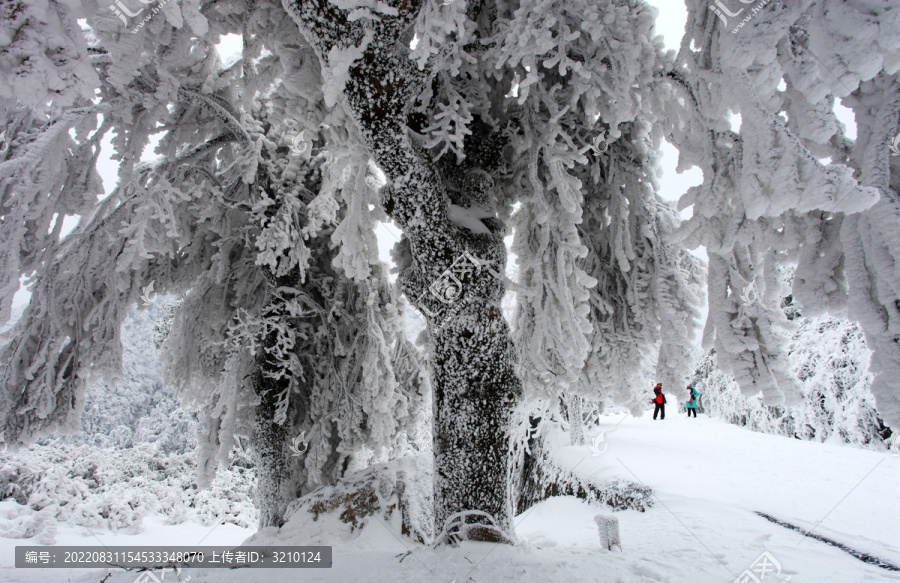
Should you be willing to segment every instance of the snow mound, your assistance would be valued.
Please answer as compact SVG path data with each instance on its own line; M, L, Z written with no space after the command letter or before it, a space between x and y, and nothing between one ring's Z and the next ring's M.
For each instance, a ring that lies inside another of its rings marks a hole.
M372 466L342 478L334 485L324 487L295 500L289 505L285 514L286 522L280 529L273 527L264 529L246 541L247 545L283 545L288 544L341 546L352 541L352 546L367 548L381 545L378 541L390 542L392 538L384 536L386 528L398 539L406 537L422 544L431 539L433 528L431 511L432 463L428 455L406 457Z

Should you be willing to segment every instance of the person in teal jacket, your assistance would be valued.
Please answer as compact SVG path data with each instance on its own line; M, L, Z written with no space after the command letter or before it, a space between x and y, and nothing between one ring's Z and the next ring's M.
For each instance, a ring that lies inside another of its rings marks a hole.
M693 385L688 385L687 388L689 392L689 400L686 402L687 414L690 419L692 413L695 419L696 417L696 411L698 404L699 393L691 386Z

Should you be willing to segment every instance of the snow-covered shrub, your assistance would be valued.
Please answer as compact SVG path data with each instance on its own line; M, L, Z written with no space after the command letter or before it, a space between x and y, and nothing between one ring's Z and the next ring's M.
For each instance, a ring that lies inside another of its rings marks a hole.
M522 513L531 506L552 496L575 496L590 502L597 502L607 505L613 511L632 509L642 512L654 506L653 491L650 487L619 479L613 479L603 482L594 482L564 469L554 461L553 450L534 452L539 460L527 465L525 478L516 508L517 513Z
M193 454L167 454L154 447L143 445L127 450L101 448L89 445L74 445L53 441L42 445L36 444L15 454L0 458L0 499L13 498L20 505L6 524L0 523L0 537L23 538L40 535L39 542L53 545L56 523L63 522L135 533L142 531L142 518L152 513L163 514L172 524L193 518L208 526L223 521L246 527L256 523L257 517L250 495L255 482L255 473L248 468L236 466L221 469L209 490L198 490L193 481L196 463Z
M821 442L833 438L859 447L883 449L892 433L876 412L874 397L870 390L873 376L868 370L870 355L861 329L856 323L829 316L803 317L793 303L784 309L797 326L789 346L791 371L801 384L802 400L795 406L766 406L760 394L749 396L742 394L735 379L718 368L715 351L711 351L702 358L693 377L694 385L702 395L703 408L710 415L756 431Z

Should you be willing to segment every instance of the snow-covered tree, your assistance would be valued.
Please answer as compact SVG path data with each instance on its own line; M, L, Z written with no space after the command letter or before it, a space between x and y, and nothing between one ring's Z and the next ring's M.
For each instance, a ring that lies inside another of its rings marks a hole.
M448 2L362 0L258 2L184 0L129 37L115 15L92 15L72 0L7 42L14 54L49 43L31 30L86 16L89 43L58 48L92 60L101 85L98 99L90 100L88 74L50 86L58 110L8 114L6 184L31 188L5 206L3 243L16 258L0 279L9 296L20 275L39 268L32 309L17 354L57 354L71 367L40 369L43 357L10 360L4 409L21 407L11 396L40 401L39 419L59 420L77 392L41 391L28 378L74 380L76 372L118 364L114 330L146 281L187 294L166 340L175 378L192 383L187 395L208 412L204 450L211 461L250 417L245 410L255 402L261 450L281 460L292 428L315 436L299 477L277 463L261 469L269 501L290 498L290 485L339 474L346 447L387 443L417 389L397 387L393 356L415 354L393 341L397 310L374 258L373 220L391 218L405 234L394 250L400 288L426 317L433 401L435 527L445 539L509 540L532 414L556 405L560 393L637 409L644 383L634 373L652 368L670 385L685 380L701 297L702 268L685 250L703 245L709 253L707 344L747 394L761 393L769 406L797 401L802 391L789 365L790 334L779 301L788 293L779 266L799 263L792 290L805 311L850 309L871 339L875 395L886 422L900 417L900 400L887 383L898 364L894 213L895 192L886 137L897 130L898 7L871 0L769 3L732 33L705 0L688 0L688 29L679 54L665 53L653 27L656 11L640 0L481 0ZM705 181L681 198L694 214L684 225L655 193L658 148L664 138L680 149L679 167L700 166ZM95 175L88 171L101 135L115 127L120 189L94 212ZM122 243L114 269L76 273L55 267L61 257L90 266L109 255L106 237ZM211 47L226 32L243 36L242 59L223 69ZM832 111L835 96L853 106L861 127L856 142L844 138ZM62 242L50 234L56 212L95 216ZM161 163L137 166L151 133L161 133ZM66 329L39 336L35 330L54 313L74 314ZM508 227L519 264L516 286L504 279ZM17 73L41 95L44 70L21 61ZM503 317L501 301L508 286L518 293L513 332ZM51 149L57 156L45 170L25 162ZM295 395L311 378L326 378L327 389ZM72 296L62 311L48 301L62 289ZM350 409L334 408L337 389L348 391ZM263 524L278 524L279 507L263 510ZM742 114L741 130L731 130L728 112ZM327 349L312 363L301 357L320 345ZM365 342L354 342L363 313ZM371 415L359 427L355 406ZM238 391L248 374L255 391Z
M361 445L381 453L415 425L428 386L417 357L402 333L400 310L374 248L373 216L363 211L374 194L364 153L348 148L339 156L323 150L321 134L332 120L336 142L348 139L339 115L325 111L318 64L278 5L259 6L254 22L265 37L233 18L241 3L219 5L209 18L193 13L186 28L161 21L149 23L157 34L122 38L117 23L106 17L89 20L92 63L102 84L93 103L74 96L71 107L33 109L8 107L3 186L7 212L2 223L4 253L2 306L6 312L20 275L32 273L32 301L5 344L2 402L7 439L20 443L56 431L76 431L87 380L100 376L113 383L121 371L121 321L152 283L158 292L185 296L173 312L162 348L166 379L201 420L199 471L202 485L210 483L218 461L227 461L235 435L255 435L262 526L279 525L289 500L341 475ZM120 184L103 200L95 168L101 138L112 129ZM213 42L226 32L244 32L244 57L230 67L221 64ZM138 164L152 134L161 134L156 161ZM82 217L72 233L60 238L60 227L66 214ZM298 461L287 449L296 435L303 437ZM394 377L394 367L405 372L402 381ZM334 249L344 237L353 242Z
M389 180L381 192L386 213L403 229L400 286L411 300L425 294L424 310L431 334L431 365L435 392L435 525L479 523L459 528L456 535L484 540L508 540L514 493L516 463L509 463L509 438L523 440L511 413L524 396L547 399L562 390L603 394L622 382L611 375L598 387L596 381L610 352L629 351L623 370L661 343L660 373L686 379L687 361L675 362L694 332L700 272L683 250L664 239L675 227L674 215L652 192L659 134L650 139L639 94L653 91L654 73L663 65L660 39L652 40L653 10L639 1L418 3L347 2L326 5L304 1L286 3L323 64L327 95L342 95L366 145ZM485 268L464 279L462 295L467 301L450 323L431 315L440 304L425 292L466 250L481 260ZM519 261L516 351L500 308L504 283L506 221L515 228L513 249ZM613 263L611 277L622 280L615 300L606 298L620 281L604 281L608 287L597 287L601 262ZM608 153L590 153L600 136L615 144ZM615 323L592 322L592 305ZM590 351L603 345L605 353L586 367ZM589 202L594 222L589 232L582 227ZM622 391L621 399L634 407L633 386ZM606 335L605 326L620 332L618 337Z
M690 247L705 245L709 254L709 317L704 335L705 349L715 348L718 366L735 377L746 397L761 392L766 406L797 404L801 395L798 382L789 370L789 339L779 302L791 293L805 316L845 313L862 325L872 355L873 390L880 414L890 426L900 424L900 394L894 381L900 371L900 346L897 342L900 319L899 284L896 271L899 159L890 157L890 138L900 131L900 43L900 7L894 2L811 0L758 6L744 0L725 2L734 18L705 0L687 0L688 24L681 48L665 75L658 101L666 126L666 138L680 150L679 167L700 166L704 183L689 190L679 207L693 206L693 217L682 226L677 237ZM856 114L857 138L851 141L834 113L837 98ZM780 281L778 265L797 265L791 290ZM739 133L730 129L728 113L741 114Z
M706 413L757 431L800 439L820 441L833 440L858 446L883 450L895 435L879 416L870 388L873 375L867 370L871 353L866 346L862 331L856 323L826 315L808 318L801 316L794 303L785 307L797 327L791 338L791 372L800 383L802 398L795 406L766 406L761 395L744 396L733 378L717 367L715 351L711 351L701 359L692 381L702 395L702 403Z
M585 260L586 270L599 281L591 293L591 352L583 369L582 392L587 396L598 394L637 412L645 408L648 385L641 373L655 366L655 380L673 389L678 388L689 376L693 334L698 329L704 272L701 261L670 241L680 222L672 209L655 195L658 185L654 172L658 158L658 143L653 145L648 129L636 123L627 125L627 134L609 148L608 158L601 160L598 193L586 208L586 217L579 230L591 249Z

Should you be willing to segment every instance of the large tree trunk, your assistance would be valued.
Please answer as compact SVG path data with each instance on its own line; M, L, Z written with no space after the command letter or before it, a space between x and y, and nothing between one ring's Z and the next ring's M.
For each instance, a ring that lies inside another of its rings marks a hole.
M508 439L512 409L521 394L520 383L513 369L513 348L508 328L496 299L476 297L435 334L432 352L434 408L433 424L435 477L434 490L434 507L436 529L447 528L448 519L455 513L472 510L485 512L495 519L498 527L508 536L512 534L512 504L508 498L509 470L508 457L510 453ZM455 536L477 540L497 540L505 538L489 529L461 527ZM477 516L471 516L461 522L482 523Z
M515 352L508 325L502 315L501 303L506 287L494 274L506 271L505 226L495 217L480 220L487 232L477 233L448 221L448 202L462 209L490 210L493 204L493 181L488 172L494 170L500 146L489 127L476 121L466 142L467 160L462 164L443 162L439 168L413 157L408 140L380 141L390 153L376 146L374 156L394 183L383 197L386 210L405 230L413 260L398 277L401 288L426 318L431 337L434 455L434 513L436 533L446 532L445 541L461 540L513 541L513 504L509 498L510 462L509 432L512 412L523 391L515 372ZM441 299L451 272L457 277L456 300L448 304ZM423 208L432 209L432 224L419 223ZM482 266L475 268L468 257L474 257ZM402 147L411 157L397 156ZM467 270L454 267L460 265L474 268Z
M506 262L505 227L496 217L481 220L489 233L476 233L451 223L446 216L447 202L462 208L489 207L492 199L489 157L473 155L463 165L443 164L439 170L417 160L406 168L396 163L400 146L410 153L410 146L399 141L389 158L376 148L376 158L394 182L384 197L385 209L404 227L413 260L397 279L402 289L425 317L430 331L433 399L434 473L434 514L436 534L445 532L444 542L456 540L513 541L513 502L509 499L510 467L509 433L512 410L522 394L521 384L515 373L515 350L500 304L506 288L492 272L504 272ZM473 151L487 149L492 140L490 129L475 123L468 143ZM444 212L434 217L434 226L415 224L422 205L417 198ZM448 303L444 291L451 272L456 276L456 300ZM399 185L415 185L431 196L409 191ZM398 173L398 167L410 174L422 173L413 180ZM486 266L473 267L470 256ZM475 160L488 168L475 168Z
M509 416L521 393L521 384L514 373L513 346L500 306L505 286L486 268L458 275L463 288L451 314L431 285L446 279L447 270L467 252L488 264L493 271L503 273L506 264L505 227L497 218L481 219L486 230L477 226L474 231L450 222L448 202L464 209L490 210L493 198L491 172L497 168L502 144L484 124L466 140L467 160L460 166L445 161L440 169L410 142L409 129L422 131L423 115L409 115L415 99L432 80L430 71L418 69L399 39L410 26L423 2L411 0L398 7L396 16L380 12L377 22L363 26L334 4L295 0L293 13L327 69L333 50L357 46L366 34L373 34L362 54L349 69L344 91L349 112L356 122L374 159L390 180L381 197L386 212L403 230L412 260L398 280L405 294L425 316L430 329L434 403L435 531L440 533L454 513L477 511L462 518L462 524L481 524L473 528L462 526L449 540L464 538L475 540L512 540L512 503L509 499Z
M280 277L270 269L265 271L268 287L266 303L259 313L263 324L251 380L253 390L259 400L255 409L254 430L252 439L257 475L256 501L260 512L259 529L273 526L281 528L285 521L285 510L297 493L291 486L291 468L295 458L290 455L288 426L290 417L284 409L284 399L290 399L293 380L285 370L287 351L294 349L290 341L282 337L283 326L296 326L299 321L288 305L295 298L302 286L299 268L295 267ZM257 171L256 187L277 203L269 206L266 213L267 217L273 217L284 202L277 189L273 187L269 176L261 166ZM279 420L280 404L283 413Z
M290 464L292 459L288 446L290 437L286 427L287 421L277 422L279 402L291 388L291 380L279 366L277 353L279 341L278 329L273 326L264 330L252 378L253 388L260 401L255 409L255 415L253 447L257 472L257 502L260 512L260 529L270 526L281 527L284 523L284 514L288 505L294 497L290 487ZM268 305L261 311L263 318L277 322L293 322L292 318L284 304L292 293L286 291L271 295ZM272 277L270 283L273 288L277 286L288 289L297 284L298 277L293 273L288 276L279 278Z

